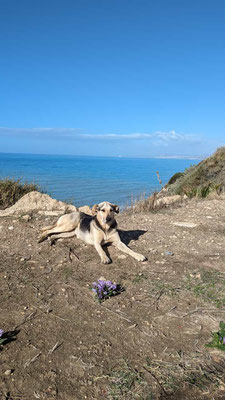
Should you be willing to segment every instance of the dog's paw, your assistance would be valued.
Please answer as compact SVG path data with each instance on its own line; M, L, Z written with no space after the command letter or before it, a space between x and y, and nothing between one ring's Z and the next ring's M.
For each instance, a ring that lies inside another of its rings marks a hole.
M136 258L138 260L136 261L141 261L142 262L147 261L147 257L143 256L145 255L138 254Z
M110 257L109 259L106 255L106 257L102 257L101 259L101 263L104 264L110 264L111 262Z

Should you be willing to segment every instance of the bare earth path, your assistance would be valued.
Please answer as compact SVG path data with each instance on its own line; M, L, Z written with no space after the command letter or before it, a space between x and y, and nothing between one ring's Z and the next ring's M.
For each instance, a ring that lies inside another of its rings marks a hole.
M156 213L140 214L120 214L118 218L122 238L133 249L147 256L149 261L140 263L110 246L109 251L113 263L107 266L101 265L95 249L75 239L60 240L52 248L48 241L38 244L37 239L40 227L55 221L56 217L33 216L29 222L15 216L0 218L0 302L1 306L0 328L7 332L15 331L14 340L1 347L0 356L0 398L6 400L58 399L62 400L109 399L225 399L225 360L223 351L210 350L204 346L211 341L211 331L218 331L220 321L225 319L225 197L212 200L190 201L178 207L164 209ZM94 298L90 290L91 284L102 276L121 284L126 290L120 295L109 299L100 305Z

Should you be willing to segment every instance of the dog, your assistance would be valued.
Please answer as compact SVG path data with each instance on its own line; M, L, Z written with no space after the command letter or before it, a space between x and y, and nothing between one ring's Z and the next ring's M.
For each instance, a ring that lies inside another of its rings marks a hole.
M38 242L40 243L49 237L53 240L60 238L67 238L75 236L88 244L93 245L100 257L103 264L108 264L112 262L103 249L102 245L109 243L113 245L123 252L133 257L138 261L145 261L148 259L141 254L135 252L128 247L121 241L117 228L117 223L115 219L115 213L119 213L119 206L106 201L105 201L99 204L95 204L92 209L92 215L89 215L82 212L76 211L69 214L62 215L54 225L48 226L42 228L42 233Z

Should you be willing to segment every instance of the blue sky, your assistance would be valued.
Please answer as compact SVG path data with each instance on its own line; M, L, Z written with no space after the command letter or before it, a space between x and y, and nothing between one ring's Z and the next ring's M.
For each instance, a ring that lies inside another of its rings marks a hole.
M0 152L40 153L115 156L204 156L212 153L218 147L225 144L225 0L40 0L0 1Z

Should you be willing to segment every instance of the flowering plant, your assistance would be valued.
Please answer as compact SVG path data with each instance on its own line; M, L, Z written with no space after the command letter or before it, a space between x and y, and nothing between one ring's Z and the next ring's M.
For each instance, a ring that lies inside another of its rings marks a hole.
M225 323L221 321L219 325L220 329L218 332L213 332L212 335L212 342L211 342L205 345L208 347L212 347L217 348L221 350L225 351Z
M118 284L112 282L108 280L104 280L100 279L98 281L93 283L93 287L92 290L96 295L97 299L100 303L106 299L112 296L120 294L124 289Z

